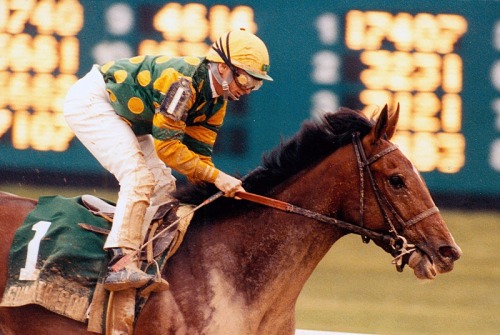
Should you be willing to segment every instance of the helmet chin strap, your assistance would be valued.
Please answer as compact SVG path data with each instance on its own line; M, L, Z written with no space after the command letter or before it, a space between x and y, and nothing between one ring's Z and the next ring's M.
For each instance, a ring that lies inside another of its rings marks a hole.
M222 87L224 100L227 101L229 96L229 98L234 101L240 100L235 96L233 95L229 89L229 85L233 80L233 75L232 71L229 71L227 76L224 79L219 72L218 67L218 63L209 63L210 69L214 76L216 80Z

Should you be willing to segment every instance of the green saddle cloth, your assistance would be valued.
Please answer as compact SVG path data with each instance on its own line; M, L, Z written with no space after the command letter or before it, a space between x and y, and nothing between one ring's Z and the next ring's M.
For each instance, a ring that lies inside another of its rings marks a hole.
M8 261L8 282L0 306L18 307L28 304L38 304L49 310L76 320L84 322L95 287L100 276L106 269L107 261L103 248L106 236L83 229L78 224L83 223L109 230L110 226L106 220L91 213L82 204L81 197L67 198L60 196L40 197L37 207L27 217L25 221L15 234Z

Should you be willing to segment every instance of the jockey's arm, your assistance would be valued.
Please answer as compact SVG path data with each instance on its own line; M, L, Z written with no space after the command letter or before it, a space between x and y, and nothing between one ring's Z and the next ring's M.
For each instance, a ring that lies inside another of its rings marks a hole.
M219 170L215 168L211 160L210 156L204 156L194 152L183 142L186 131L186 125L184 121L180 120L177 121L159 113L155 115L153 125L153 136L155 140L155 148L159 158L166 164L173 169L182 174L194 182L204 181L214 183L219 174Z
M204 133L199 139L193 139L196 137L193 129L187 129L186 124L182 120L176 121L162 114L156 114L154 119L153 128L153 135L155 139L155 148L160 159L173 169L182 174L194 182L205 181L213 184L227 196L232 197L239 191L245 191L241 185L241 181L217 169L211 160L211 150L217 134L206 129L202 129L198 127L198 131ZM191 150L184 142L185 134L189 135L190 142L196 143L199 151L204 151L208 155L202 155Z

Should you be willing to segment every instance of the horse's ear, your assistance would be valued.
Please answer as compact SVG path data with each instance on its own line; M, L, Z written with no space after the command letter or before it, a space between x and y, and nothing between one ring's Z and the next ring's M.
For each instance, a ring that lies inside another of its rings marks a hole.
M387 103L383 108L379 115L378 119L375 125L372 129L369 135L371 138L372 143L376 143L378 141L386 134L388 125L388 108Z
M392 113L389 116L388 124L386 132L387 139L391 139L395 132L399 117L400 107L399 103L398 102L396 110Z

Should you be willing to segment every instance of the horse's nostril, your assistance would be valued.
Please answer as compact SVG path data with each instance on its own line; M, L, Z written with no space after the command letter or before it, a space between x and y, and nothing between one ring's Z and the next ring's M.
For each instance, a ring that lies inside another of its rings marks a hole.
M455 247L449 246L443 246L439 248L439 252L443 257L448 258L454 261L459 259L461 255L461 252L457 249Z

